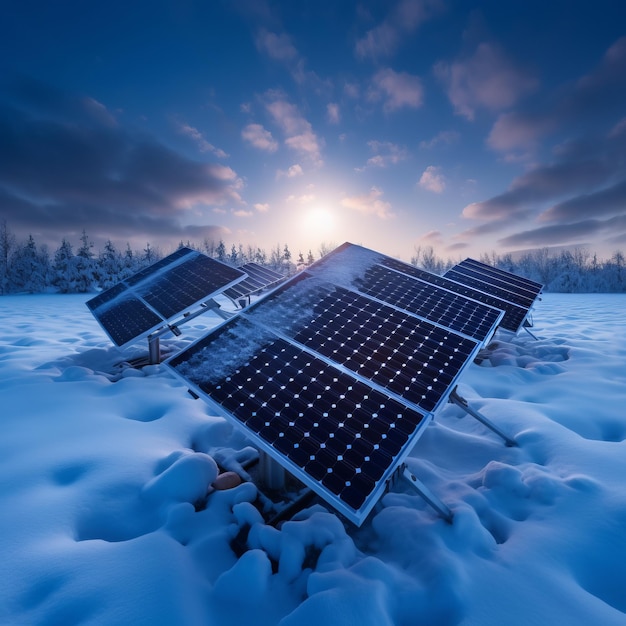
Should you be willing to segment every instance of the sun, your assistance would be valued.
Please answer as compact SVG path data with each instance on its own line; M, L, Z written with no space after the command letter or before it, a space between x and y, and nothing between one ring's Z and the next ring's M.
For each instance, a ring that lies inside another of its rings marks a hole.
M335 226L336 222L333 212L324 207L318 207L320 206L311 208L307 211L304 217L304 226L311 234L322 235L328 234L332 232Z

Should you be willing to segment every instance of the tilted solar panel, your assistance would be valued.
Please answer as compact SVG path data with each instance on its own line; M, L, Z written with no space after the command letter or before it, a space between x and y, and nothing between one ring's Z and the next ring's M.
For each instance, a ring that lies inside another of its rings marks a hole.
M115 344L121 347L149 335L170 322L176 317L244 278L245 273L191 249L181 248L174 253L135 274L89 300L86 304L96 319Z
M451 279L447 275L441 276L434 274L408 264L387 257L381 262L386 266L433 283L450 291L485 304L503 311L504 315L498 326L516 333L527 317L528 312L526 308L483 291L479 289Z
M263 449L344 515L360 525L384 490L387 481L415 443L434 413L447 399L463 370L472 362L482 342L404 309L359 291L354 285L382 256L349 243L338 251L350 251L351 255L332 254L296 276L171 359L166 364L197 393L244 430ZM422 286L417 280L406 282L407 288ZM481 305L488 316L494 314L492 308ZM497 325L502 313L498 312L492 323Z
M413 314L423 317L436 324L453 330L484 343L490 339L503 315L502 310L485 301L480 293L472 294L451 290L439 277L392 258L352 244L347 243L339 247L321 260L308 271L315 272L332 272L333 280L341 285L382 301Z
M516 333L524 323L531 309L542 290L542 285L530 280L471 259L466 259L445 272L445 277L456 282L484 292L523 309L524 313L523 317L518 315L516 319L516 324L509 319L503 327Z
M242 299L246 299L262 290L271 287L286 278L280 273L252 262L243 265L239 268L247 274L246 278L223 292L227 297L237 304Z

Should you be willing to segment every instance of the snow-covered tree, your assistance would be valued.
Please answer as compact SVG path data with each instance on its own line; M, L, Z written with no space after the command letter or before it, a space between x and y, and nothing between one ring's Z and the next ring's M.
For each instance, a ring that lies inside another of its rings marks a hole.
M107 289L113 286L122 280L124 266L122 257L110 240L107 240L103 249L99 256L98 265L99 287L103 289Z
M7 293L9 286L9 272L11 260L11 257L15 249L16 244L14 235L9 230L6 220L3 220L0 224L0 294Z
M76 278L73 290L79 293L85 293L94 290L99 281L98 272L98 267L93 250L93 244L89 239L84 229L81 236L81 245L76 254L73 260Z
M56 287L60 293L72 293L77 280L76 273L76 265L74 262L74 255L71 243L64 238L60 246L55 253L52 268L52 285Z
M216 249L216 258L221 262L225 262L227 261L227 257L226 248L224 241L220 239L220 240Z
M49 267L49 260L46 249L39 251L31 234L25 244L17 248L13 255L9 275L9 291L14 292L18 292L39 293L44 291L47 286Z

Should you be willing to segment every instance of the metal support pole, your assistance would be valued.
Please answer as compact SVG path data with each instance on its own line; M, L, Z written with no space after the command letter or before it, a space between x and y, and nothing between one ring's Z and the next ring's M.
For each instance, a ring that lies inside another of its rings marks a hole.
M460 396L457 392L457 387L455 387L449 397L450 402L462 408L467 413L476 419L503 439L508 447L518 446L516 441L508 436L487 418L483 415L469 406L467 400Z
M436 496L405 466L402 474L423 499L448 523L452 523L453 519L453 515L450 509Z
M160 341L159 336L148 336L149 358L149 364L159 364L161 360L160 355Z

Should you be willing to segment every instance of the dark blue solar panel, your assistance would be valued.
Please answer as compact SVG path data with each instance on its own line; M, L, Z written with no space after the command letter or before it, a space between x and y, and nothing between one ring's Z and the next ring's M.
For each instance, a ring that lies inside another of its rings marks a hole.
M543 285L534 281L499 268L491 266L473 259L468 258L463 261L454 267L458 269L464 268L477 270L482 274L491 278L494 282L499 283L504 286L515 287L524 292L534 299L543 289Z
M383 476L388 474L394 463L405 452L410 438L424 418L421 413L343 372L307 351L239 318L230 322L169 361L168 365L262 440L291 464L291 469L320 493L319 484L351 509L358 510L371 500Z
M94 316L116 345L122 346L143 336L147 336L166 325L173 318L244 277L244 273L188 248L181 248L174 253L89 300L86 304Z
M387 257L381 263L386 266L430 282L443 288L504 311L504 316L499 324L502 328L516 332L524 321L528 313L527 309L503 299L462 283L460 283L445 276L440 276L430 273L408 264Z
M284 279L283 275L268 268L266 268L255 263L248 263L238 268L247 274L247 277L232 287L224 291L224 295L234 300L247 297L256 293Z
M484 291L504 300L508 301L523 307L528 310L535 299L517 290L513 290L509 287L501 287L483 275L468 268L460 269L456 266L446 272L446 278L460 282L474 288Z
M436 286L431 282L419 281L409 275L391 270L381 265L376 264L370 267L361 278L355 280L355 285L360 292L384 301L393 303L398 307L483 342L492 333L500 315L500 310Z
M124 344L162 324L162 319L146 306L142 301L130 294L126 294L115 300L102 306L98 311L98 319L102 325L106 329L114 343L120 346Z

